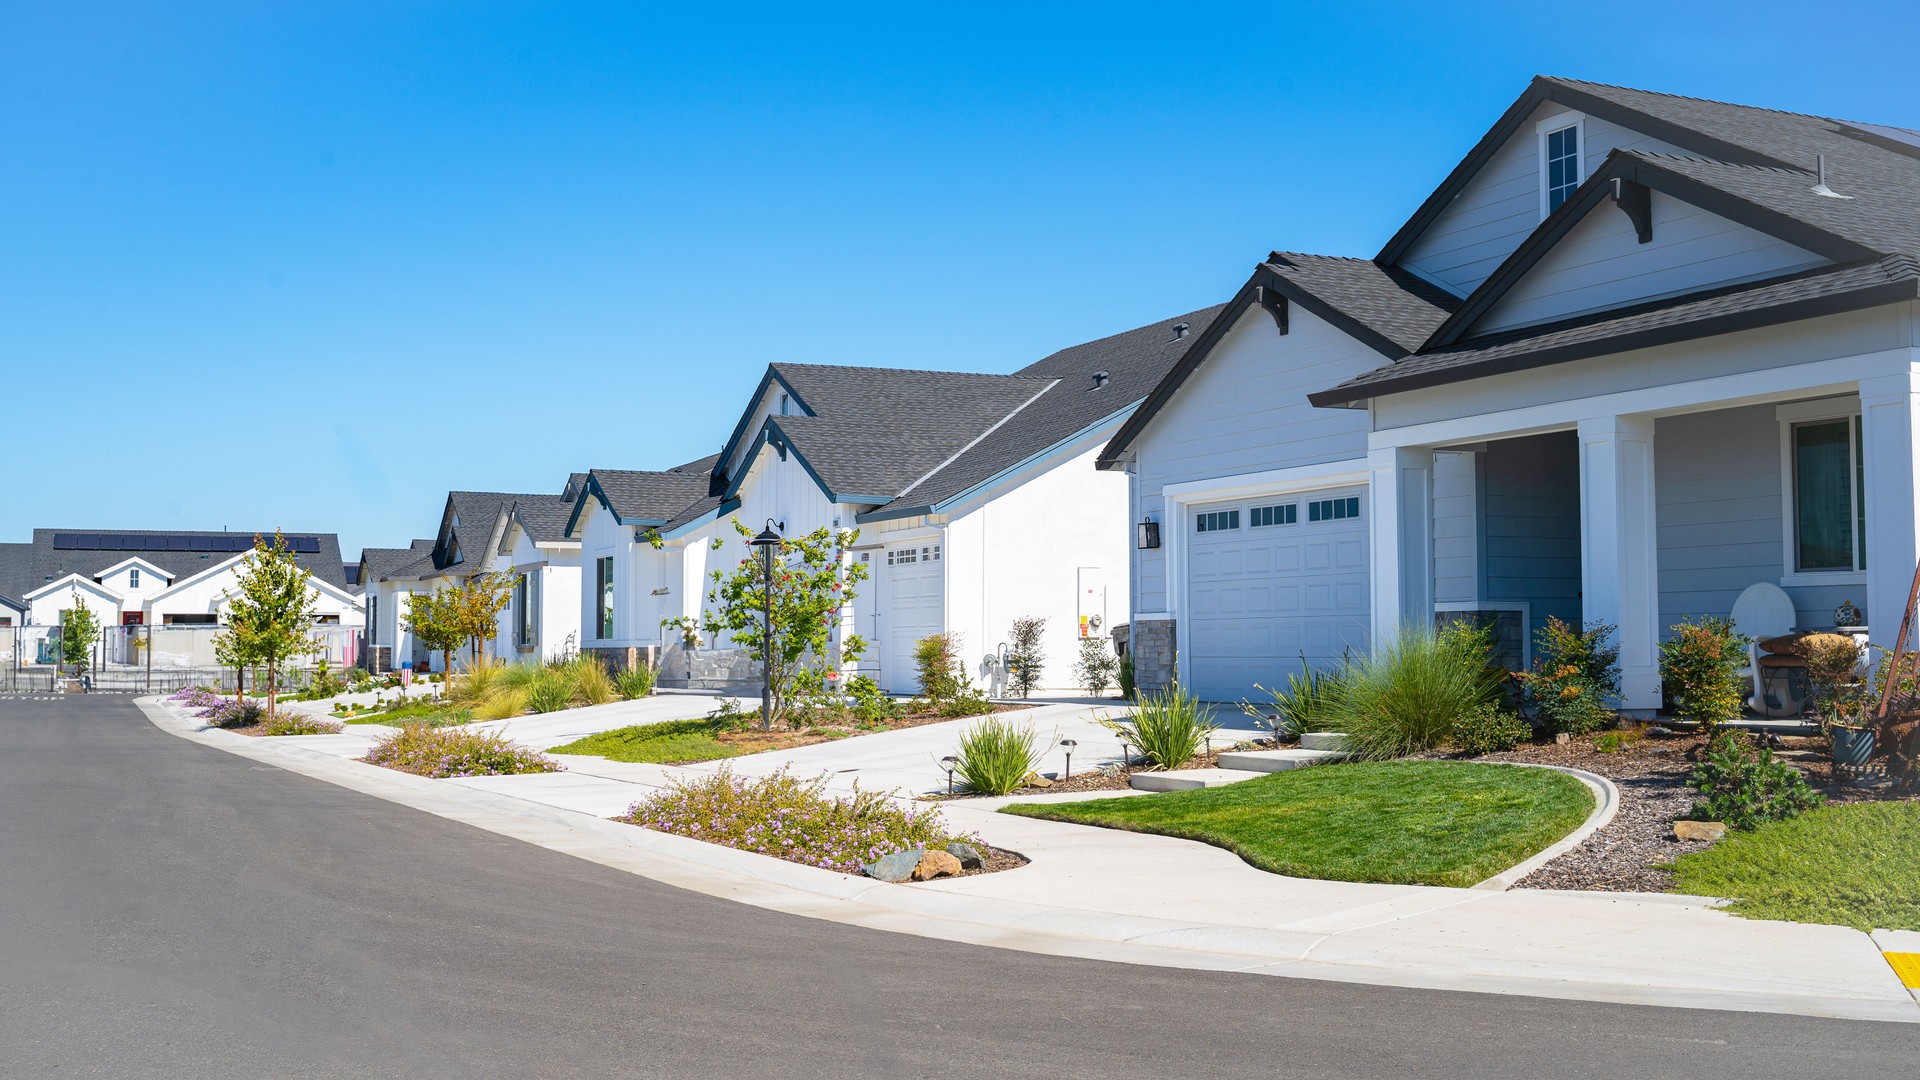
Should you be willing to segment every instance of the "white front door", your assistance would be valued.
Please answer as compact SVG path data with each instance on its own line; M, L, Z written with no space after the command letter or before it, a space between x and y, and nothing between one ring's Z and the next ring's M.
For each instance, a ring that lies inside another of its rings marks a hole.
M888 548L880 559L878 601L881 668L880 683L887 691L914 695L921 690L914 655L917 640L943 630L943 566L941 545L935 542Z
M1287 673L1299 671L1302 661L1319 668L1335 664L1346 650L1365 651L1369 643L1368 542L1365 489L1346 488L1194 506L1182 524L1188 549L1187 611L1182 636L1190 691L1203 700L1232 702L1265 698L1255 686L1284 688Z

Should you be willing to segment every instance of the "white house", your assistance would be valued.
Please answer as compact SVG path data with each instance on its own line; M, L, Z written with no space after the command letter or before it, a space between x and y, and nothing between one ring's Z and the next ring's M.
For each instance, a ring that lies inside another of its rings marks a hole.
M713 683L750 679L752 660L711 641L689 657L662 621L699 615L712 568L734 566L748 553L732 522L757 531L769 522L789 536L824 528L859 530L854 555L869 571L839 631L866 639L869 651L851 670L872 674L886 689L907 694L919 690L912 643L933 632L954 632L982 685L991 685L1015 618L1046 619L1044 684L1066 687L1082 636L1103 636L1110 621L1126 611L1129 513L1125 480L1094 468L1099 449L1218 312L1212 307L1060 352L1009 375L788 364L770 366L718 457L660 474L593 474L574 527L582 534L586 638L605 628L612 647L650 650L662 663L662 679ZM642 492L660 496L659 506L637 508Z
M492 547L494 553L486 569L508 575L513 583L511 598L501 613L493 653L510 660L557 660L579 650L581 621L581 541L565 534L576 497L562 496L542 496L515 501L502 510L495 532L499 539Z
M416 539L406 548L366 548L362 550L359 574L365 611L366 665L369 671L381 673L397 669L401 663L414 661L418 650L404 619L407 595L424 589L422 578L433 573L432 558L434 540Z
M1681 618L1729 614L1744 591L1780 591L1798 629L1829 628L1843 599L1864 607L1874 640L1886 643L1898 629L1916 561L1916 365L1920 356L1920 135L1908 131L1553 78L1537 78L1373 260L1274 255L1102 454L1102 465L1132 477L1136 512L1159 524L1161 545L1135 552L1135 656L1143 686L1178 676L1203 697L1232 701L1292 670L1453 609L1490 611L1523 640L1549 616L1616 626L1628 709L1659 707L1658 641Z

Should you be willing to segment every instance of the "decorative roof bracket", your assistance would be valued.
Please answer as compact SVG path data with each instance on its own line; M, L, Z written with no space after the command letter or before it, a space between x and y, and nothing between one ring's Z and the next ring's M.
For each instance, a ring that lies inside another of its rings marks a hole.
M1634 226L1639 244L1651 242L1653 234L1650 189L1644 184L1620 177L1616 177L1611 180L1613 202L1629 217Z
M1272 316L1280 334L1285 335L1289 333L1289 305L1286 297L1270 286L1264 284L1255 286L1255 301Z

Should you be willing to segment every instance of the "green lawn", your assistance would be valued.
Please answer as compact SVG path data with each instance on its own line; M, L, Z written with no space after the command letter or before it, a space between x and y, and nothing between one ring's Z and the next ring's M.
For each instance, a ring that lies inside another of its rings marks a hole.
M659 764L730 757L741 752L715 739L714 734L723 729L723 722L711 719L691 719L627 727L587 736L572 743L550 749L548 753L601 756L615 761Z
M1260 869L1291 876L1360 882L1470 886L1514 866L1570 833L1596 806L1590 790L1577 778L1552 770L1490 764L1404 761L1326 765L1280 773L1219 788L1069 803L1013 805L1008 813L1175 836L1225 847Z
M1816 809L1794 819L1768 823L1749 833L1733 833L1712 848L1680 856L1675 862L1676 892L1735 899L1731 911L1752 918L1844 925L1863 930L1879 928L1920 931L1920 803L1862 803Z
M469 723L474 719L471 709L451 707L442 702L427 700L406 703L396 708L350 715L335 713L333 717L349 724L383 724L398 726L408 723L423 723L433 726L457 726Z

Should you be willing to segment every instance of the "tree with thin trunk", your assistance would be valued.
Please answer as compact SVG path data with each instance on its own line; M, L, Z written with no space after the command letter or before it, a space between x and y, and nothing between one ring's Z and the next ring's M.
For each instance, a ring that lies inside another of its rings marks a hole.
M455 617L465 638L470 642L476 668L486 663L486 643L497 637L499 613L511 602L515 584L514 576L505 572L487 571L474 574L451 593L455 610Z
M60 625L60 656L63 664L84 674L88 667L92 649L100 634L99 622L76 587L72 592L73 607L63 612Z
M409 593L406 597L406 610L402 618L404 626L429 652L440 652L443 657L443 671L451 679L451 654L468 640L460 615L460 607L456 589L446 588L429 592Z
M267 711L270 716L276 709L280 667L291 660L318 651L319 646L312 636L319 596L311 583L311 572L299 566L295 555L277 529L270 543L258 536L236 575L235 588L226 593L228 629L215 642L221 656L244 664L265 666L267 682Z

